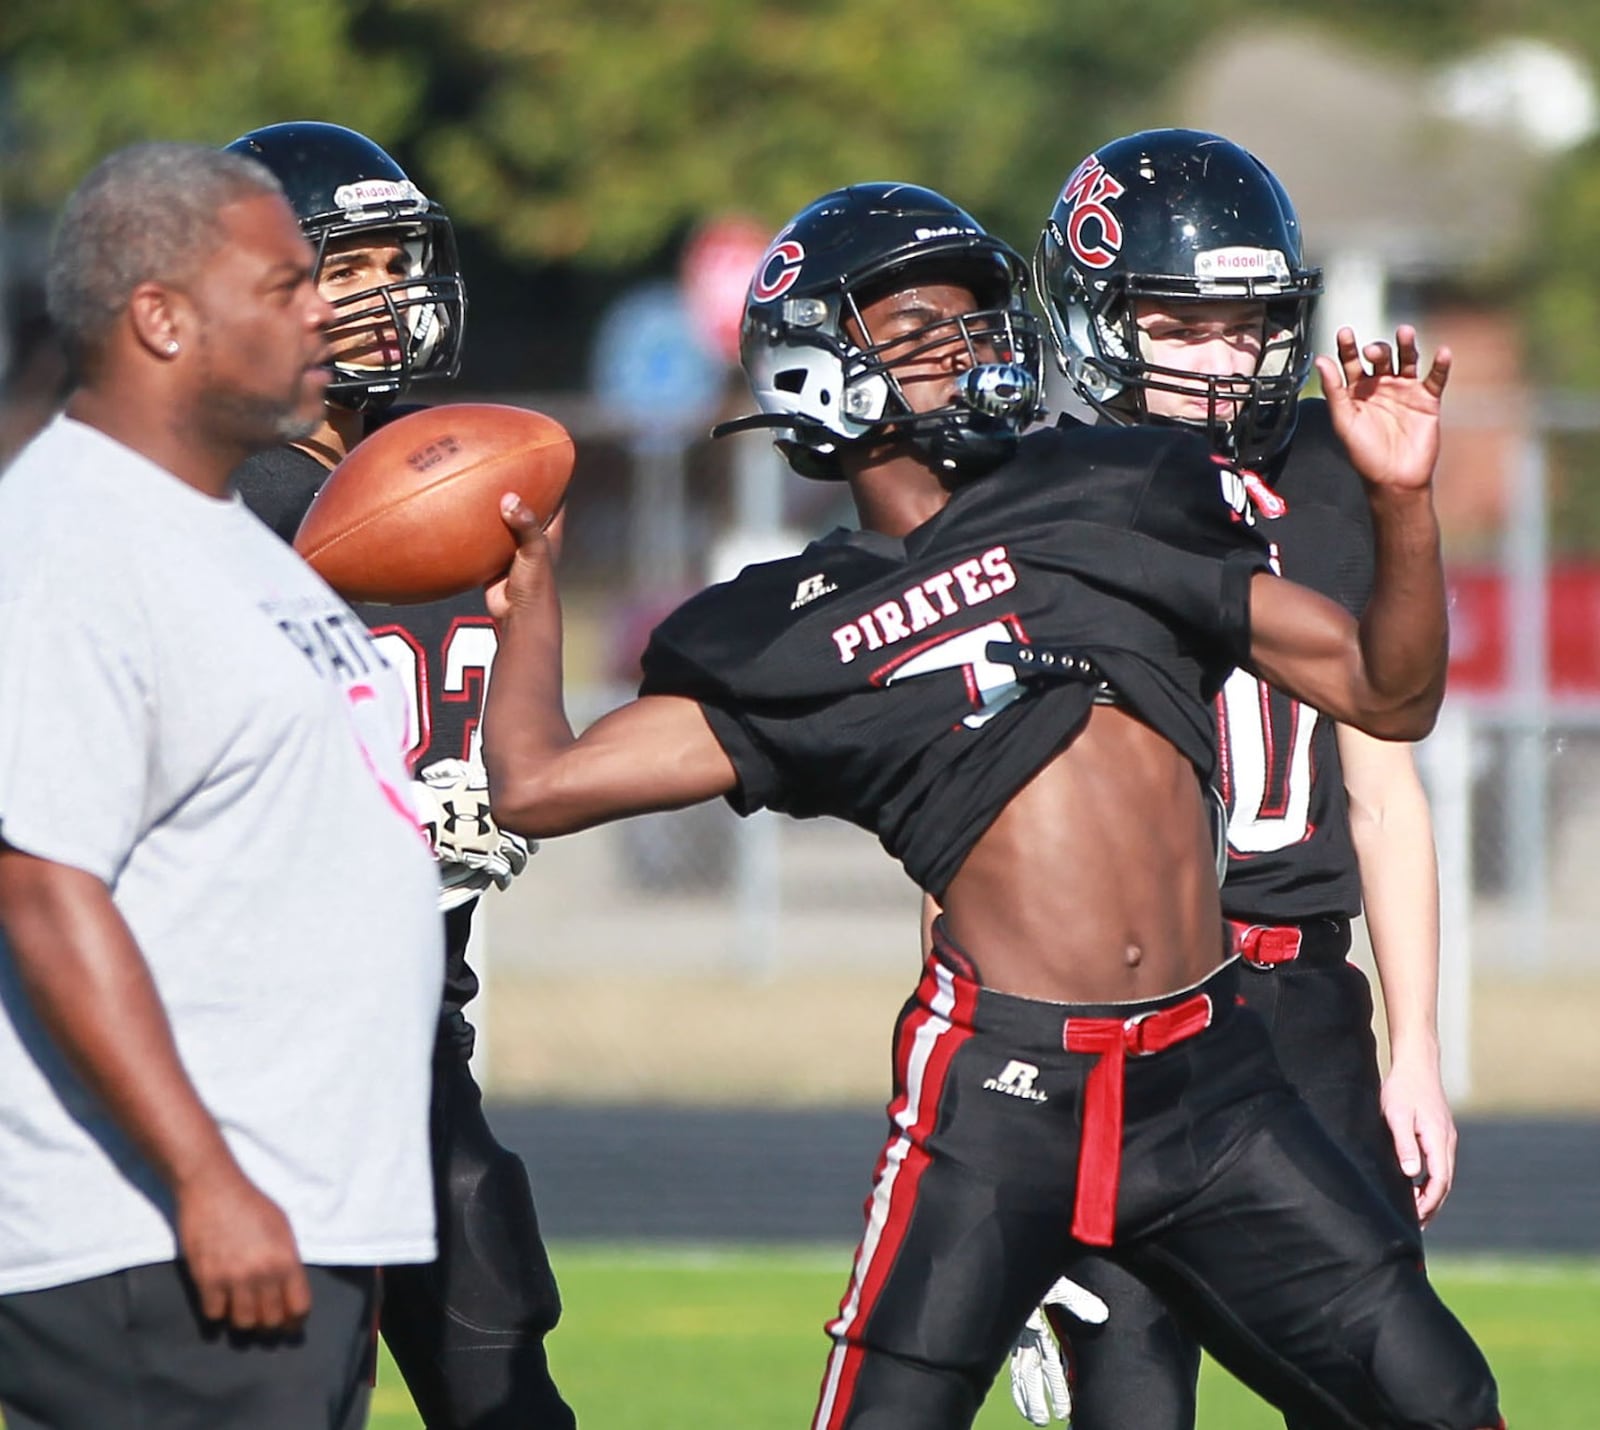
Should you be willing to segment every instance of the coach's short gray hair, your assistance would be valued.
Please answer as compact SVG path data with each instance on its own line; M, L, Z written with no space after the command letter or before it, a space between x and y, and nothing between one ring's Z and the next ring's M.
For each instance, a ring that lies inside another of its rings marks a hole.
M126 306L135 286L146 281L182 282L216 249L220 235L218 212L232 202L263 192L282 193L278 180L264 165L243 156L196 144L148 143L127 147L108 156L73 190L62 210L51 247L46 280L46 304L74 370L82 370Z

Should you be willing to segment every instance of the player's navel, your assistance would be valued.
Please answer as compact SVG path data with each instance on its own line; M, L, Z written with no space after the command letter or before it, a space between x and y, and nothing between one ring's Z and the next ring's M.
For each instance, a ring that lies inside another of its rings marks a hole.
M1129 968L1137 967L1141 963L1144 956L1142 948L1136 944L1128 944L1125 949L1125 962Z

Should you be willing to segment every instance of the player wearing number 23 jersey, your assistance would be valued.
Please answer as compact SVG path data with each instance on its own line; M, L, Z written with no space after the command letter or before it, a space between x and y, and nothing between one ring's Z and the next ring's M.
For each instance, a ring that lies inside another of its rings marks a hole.
M478 593L404 608L361 604L353 607L372 632L377 650L400 676L408 692L413 736L407 760L413 772L446 758L477 762L482 695L497 647L494 627ZM286 445L251 457L235 472L234 481L247 505L283 539L291 542L306 509L328 476L328 469L304 450ZM448 951L444 1035L450 1038L463 1058L471 1055L475 1035L462 1010L477 992L477 980L466 960L466 946L475 900L447 913ZM400 408L367 419L369 427L415 408Z
M439 1230L438 1260L387 1275L380 1329L429 1430L569 1430L575 1421L549 1376L542 1339L559 1318L559 1295L540 1235L527 1174L520 1160L493 1137L469 1062L475 1035L463 1011L479 987L466 955L479 893L492 882L503 887L526 862L525 846L494 827L478 756L480 712L497 640L480 592L427 605L356 608L373 633L373 646L410 692L410 797L435 849L446 934L445 980L434 1054L430 1134ZM229 147L262 162L278 176L317 255L317 285L337 315L329 333L331 372L322 425L301 443L258 454L234 473L234 483L251 509L288 542L330 471L371 429L406 410L393 404L419 379L453 377L459 365L466 304L450 220L375 143L353 131L326 123L290 122L252 131Z

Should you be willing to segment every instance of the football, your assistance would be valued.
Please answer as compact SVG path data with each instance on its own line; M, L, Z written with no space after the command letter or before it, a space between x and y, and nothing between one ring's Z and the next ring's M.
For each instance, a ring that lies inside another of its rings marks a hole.
M389 604L422 603L466 592L506 571L515 553L515 541L498 512L502 493L516 492L546 526L560 509L575 460L573 440L559 422L539 412L507 405L463 403L421 409L401 417L371 433L333 470L304 517L293 546L332 587L348 600Z

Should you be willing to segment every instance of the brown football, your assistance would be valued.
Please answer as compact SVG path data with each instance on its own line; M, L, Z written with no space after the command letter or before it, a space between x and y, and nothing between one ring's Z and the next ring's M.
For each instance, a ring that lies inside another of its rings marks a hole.
M510 565L516 545L498 510L502 493L513 491L548 524L562 504L575 459L573 440L559 422L539 412L507 405L464 403L422 409L394 420L362 440L328 477L297 530L294 547L332 587L348 600L392 604L421 603L465 592L499 575Z

